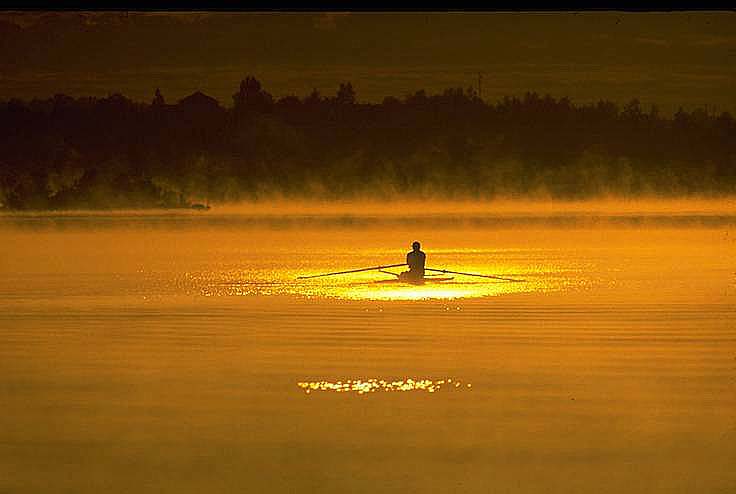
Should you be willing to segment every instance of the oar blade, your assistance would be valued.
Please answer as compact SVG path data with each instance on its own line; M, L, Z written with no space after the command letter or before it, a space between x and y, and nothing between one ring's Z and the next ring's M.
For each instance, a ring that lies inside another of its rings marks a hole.
M361 268L350 270L335 272L326 273L314 275L302 276L297 277L296 279L309 279L313 278L330 276L360 272L376 270L374 271L380 271L384 269L396 267L405 266L407 263L399 263L401 264L385 265L377 266L365 268Z
M488 278L491 279L495 279L512 282L525 282L526 280L517 279L509 278L493 275L488 275L477 273L458 272L442 269L425 268L425 270L430 271L442 273L454 274L467 276Z

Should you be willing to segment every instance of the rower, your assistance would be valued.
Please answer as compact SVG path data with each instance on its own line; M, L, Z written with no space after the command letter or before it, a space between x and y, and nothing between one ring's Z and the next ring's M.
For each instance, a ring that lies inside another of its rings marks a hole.
M407 254L406 259L406 263L409 267L409 271L402 273L401 277L407 279L416 281L420 281L424 279L426 255L423 251L420 250L420 244L417 240L412 243L412 251Z

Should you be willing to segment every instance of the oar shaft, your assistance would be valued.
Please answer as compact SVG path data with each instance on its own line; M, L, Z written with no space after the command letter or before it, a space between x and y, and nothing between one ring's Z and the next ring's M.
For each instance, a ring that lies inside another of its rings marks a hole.
M457 272L448 270L440 269L425 268L426 271L431 271L435 272L453 274L469 276L489 278L493 279L497 279L506 281L521 282L526 281L523 280L508 278L492 275L486 275L474 273L461 272Z
M375 270L380 270L388 268L398 267L407 265L404 263L400 263L402 264L384 265L358 269L336 272L326 273L322 274L305 276L300 276L296 279L305 279L336 275L368 271Z

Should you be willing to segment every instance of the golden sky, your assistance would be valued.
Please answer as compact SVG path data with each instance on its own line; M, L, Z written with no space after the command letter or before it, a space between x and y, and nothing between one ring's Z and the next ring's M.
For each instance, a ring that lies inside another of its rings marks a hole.
M531 91L567 97L580 103L607 98L621 103L637 97L646 105L656 103L665 111L707 105L719 110L736 112L736 12L642 12L478 13L232 13L6 12L0 14L0 99L43 97L56 93L103 96L117 91L139 100L149 100L158 86L170 103L199 89L213 96L227 107L240 80L252 73L277 97L289 94L305 95L314 88L332 96L341 81L352 81L360 101L380 101L387 95L401 96L423 88L433 93L448 87L466 87L477 84L477 72L483 72L483 96L490 100Z

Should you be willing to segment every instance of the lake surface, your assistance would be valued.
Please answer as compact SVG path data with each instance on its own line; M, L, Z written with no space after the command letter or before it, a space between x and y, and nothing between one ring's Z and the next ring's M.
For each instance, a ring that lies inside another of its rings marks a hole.
M222 214L202 213L26 214L0 217L0 493L228 493L232 492L407 493L727 493L736 492L736 222L734 211L684 214L454 214L397 216L369 214ZM449 282L416 286L380 282L392 276L373 272L298 281L295 276L402 262L412 240L422 240L428 266L516 278L515 282L457 276Z

